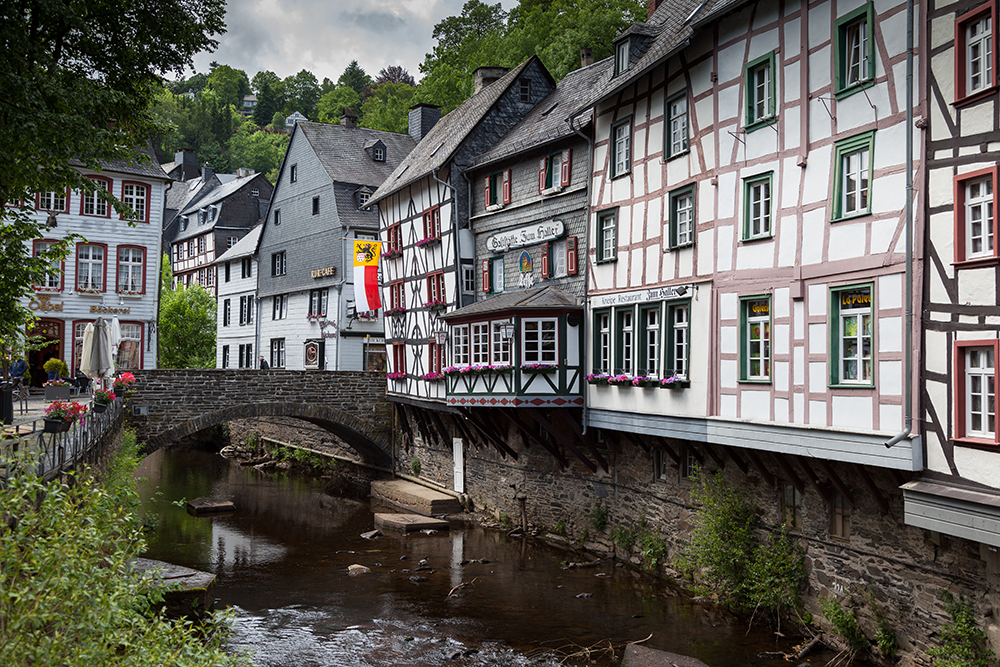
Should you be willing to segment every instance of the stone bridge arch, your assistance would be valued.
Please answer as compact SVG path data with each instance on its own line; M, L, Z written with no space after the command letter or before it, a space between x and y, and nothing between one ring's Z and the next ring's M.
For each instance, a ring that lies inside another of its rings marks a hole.
M187 435L236 419L278 417L297 418L314 424L334 434L358 452L367 463L388 467L391 463L391 407L385 397L385 375L381 372L341 371L335 372L309 371L208 369L204 370L149 370L136 372L137 382L129 398L132 415L128 417L147 455Z

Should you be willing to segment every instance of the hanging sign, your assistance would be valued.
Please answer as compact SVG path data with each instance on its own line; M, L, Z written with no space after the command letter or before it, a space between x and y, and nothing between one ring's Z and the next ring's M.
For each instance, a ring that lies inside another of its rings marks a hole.
M558 219L551 220L537 223L527 226L495 233L486 238L485 245L487 250L493 252L503 252L512 248L517 248L554 240L562 236L565 232L565 227L563 221Z

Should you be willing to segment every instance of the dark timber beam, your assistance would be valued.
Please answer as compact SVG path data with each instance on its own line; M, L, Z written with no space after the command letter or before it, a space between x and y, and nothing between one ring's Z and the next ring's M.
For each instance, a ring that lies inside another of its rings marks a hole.
M486 425L482 424L478 415L474 415L466 409L462 410L468 417L468 424L477 430L482 436L485 442L489 443L501 453L506 456L510 456L513 460L517 461L517 454L504 442L488 429Z
M836 488L849 504L852 509L856 509L856 503L850 491L825 459L817 459L821 468Z
M894 469L889 469L888 471L892 479L894 484L898 487L903 485L906 482L900 472Z
M431 422L434 426L442 442L447 446L451 447L451 435L438 412L433 410L428 410L431 416Z
M743 472L744 476L749 474L749 467L739 454L735 448L731 446L722 446L725 453L737 466Z
M430 439L431 431L431 427L427 419L426 414L430 411L422 410L414 410L413 413L415 415L417 423L417 429L422 439L426 444Z
M776 462L784 474L788 477L789 481L800 494L804 494L805 486L802 480L797 476L789 462L781 452L771 452L771 456Z
M725 461L724 457L719 455L708 443L702 443L703 448L709 455L712 460L721 468L725 468Z
M654 441L654 446L666 452L679 468L681 461L680 453L674 449L666 438L659 438ZM644 436L637 436L641 438Z
M876 485L863 465L858 464L854 464L854 468L858 473L864 484L878 506L881 514L886 515L890 512L888 503Z
M550 453L560 464L564 468L569 468L569 462L556 446L537 437L529 426L522 421L518 415L516 410L500 409L500 413L518 428L525 439L536 443Z
M628 432L619 432L626 437L625 439L641 448L646 453L650 452L650 446L643 440L641 435Z
M578 457L578 459L593 473L597 473L599 467L593 462L568 438L548 420L540 409L531 409L526 412L551 435L557 441Z
M467 440L470 445L477 447L482 444L481 440L476 438L466 424L466 420L462 415L451 415L457 429L461 432L463 438Z
M746 452L749 459L754 467L768 486L775 487L775 480L772 474L767 469L755 451L751 449L747 449Z
M592 434L584 435L581 424L576 421L575 414L568 409L562 408L557 413L570 427L581 441L585 444L599 464L605 471L610 469L605 458L598 449Z
M830 503L831 499L829 491L821 482L818 477L809 465L806 459L800 457L796 457L809 482L826 503Z
M518 457L517 453L514 449L510 447L506 440L506 435L498 430L492 419L489 409L479 409L474 411L466 408L462 411L468 414L470 423L484 433L487 437L500 451L509 456L516 461Z
M412 446L414 438L409 422L405 405L399 404L393 404L394 409L397 417L397 424L401 424L402 429L407 439L407 444Z

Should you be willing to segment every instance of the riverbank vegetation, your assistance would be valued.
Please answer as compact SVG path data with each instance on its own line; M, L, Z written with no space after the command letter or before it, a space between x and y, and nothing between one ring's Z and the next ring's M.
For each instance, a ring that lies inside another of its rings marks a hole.
M72 474L65 482L45 482L28 474L11 477L0 490L0 664L10 667L33 665L97 666L125 666L226 667L246 664L244 657L227 655L223 650L227 620L224 615L202 622L168 619L159 610L163 589L131 568L131 560L143 552L145 543L134 474L140 460L134 433L126 431L123 448L98 481L89 469Z

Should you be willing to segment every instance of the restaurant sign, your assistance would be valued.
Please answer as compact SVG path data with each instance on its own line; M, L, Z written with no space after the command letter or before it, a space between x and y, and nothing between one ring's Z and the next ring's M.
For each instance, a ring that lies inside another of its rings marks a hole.
M522 227L495 233L486 238L485 245L488 251L499 253L511 249L551 241L561 237L565 232L565 227L563 221L559 219L550 220Z
M692 292L692 285L676 285L678 286L663 287L620 293L594 296L590 298L592 308L600 308L681 298Z

